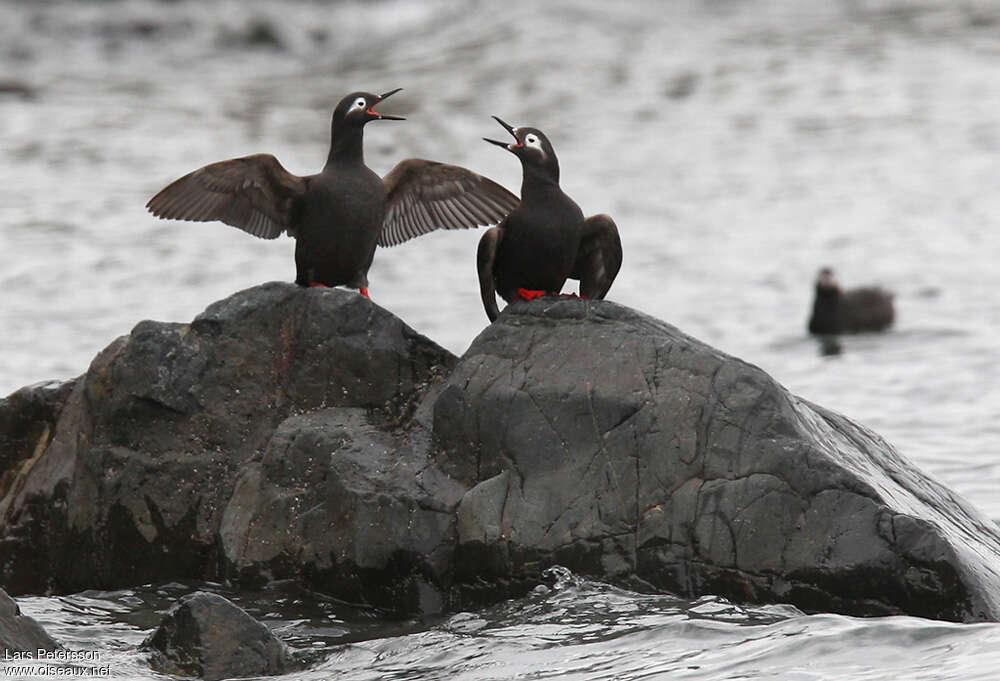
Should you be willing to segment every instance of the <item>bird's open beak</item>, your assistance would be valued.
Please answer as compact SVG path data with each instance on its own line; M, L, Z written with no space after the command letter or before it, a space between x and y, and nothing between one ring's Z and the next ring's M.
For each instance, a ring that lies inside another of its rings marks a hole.
M497 116L491 116L514 137L515 143L511 144L487 138L482 138L486 141L490 143L504 148L510 151L523 146L516 134L515 129Z
M374 106L403 89L401 88L397 88L378 96L378 100L366 111L368 115L380 120L406 120L404 117L381 113L374 110Z

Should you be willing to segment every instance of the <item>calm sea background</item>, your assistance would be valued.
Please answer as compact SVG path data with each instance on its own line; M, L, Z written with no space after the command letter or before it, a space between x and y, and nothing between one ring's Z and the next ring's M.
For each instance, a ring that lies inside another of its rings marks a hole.
M609 298L670 322L704 341L762 367L792 391L874 428L923 470L952 487L995 520L1000 512L1000 243L1000 0L830 0L709 0L668 2L366 2L0 1L0 396L38 380L79 376L97 352L143 319L187 322L214 300L265 281L294 279L293 240L262 241L222 224L158 221L143 210L149 197L172 179L212 161L266 151L299 175L319 171L326 157L331 109L347 91L406 88L381 108L409 119L366 128L366 162L381 175L406 156L467 165L517 192L521 173L516 159L479 139L504 134L488 116L545 130L560 157L563 187L588 213L609 212L621 230L626 262ZM741 607L710 596L696 601L630 593L559 572L550 588L492 608L436 621L397 623L281 585L253 594L207 585L243 604L298 650L311 650L317 665L286 680L321 679L1000 679L1000 625L952 625L910 618L862 619L799 613L790 607ZM458 355L488 323L478 298L474 260L479 231L437 233L378 253L370 274L372 299ZM168 584L121 591L19 599L23 607L69 647L99 650L118 678L157 679L134 649L170 603L196 585ZM898 325L889 333L845 338L841 354L827 357L805 331L815 272L832 265L845 285L882 284L897 294Z

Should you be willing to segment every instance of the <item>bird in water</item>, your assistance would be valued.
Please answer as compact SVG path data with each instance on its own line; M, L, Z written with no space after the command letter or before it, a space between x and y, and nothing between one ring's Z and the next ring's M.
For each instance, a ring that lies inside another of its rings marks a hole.
M330 153L320 173L301 177L288 172L272 154L257 154L213 163L176 180L153 197L146 208L160 218L199 221L221 221L263 239L274 239L284 232L295 239L296 283L303 286L345 286L356 289L368 298L368 274L376 246L392 246L437 229L457 229L496 224L518 204L518 198L499 185L465 168L421 159L404 159L382 179L365 165L363 155L363 130L368 121L405 119L375 111L374 107L401 88L380 95L356 91L343 98L333 111Z
M879 287L862 287L843 291L837 281L832 268L824 267L819 272L815 286L815 297L811 316L808 325L809 332L813 334L828 334L851 333L866 331L881 331L892 325L895 317L893 294Z
M485 232L478 245L477 264L482 300L491 323L499 314L496 298L497 293L509 304L516 300L559 294L567 278L580 280L580 297L603 299L615 279L622 262L622 248L616 225L609 215L601 214L585 218L580 208L559 186L559 164L551 143L541 131L532 127L514 128L494 115L495 120L513 136L514 142L510 143L484 138L487 142L503 147L519 158L523 172L520 204L498 225Z

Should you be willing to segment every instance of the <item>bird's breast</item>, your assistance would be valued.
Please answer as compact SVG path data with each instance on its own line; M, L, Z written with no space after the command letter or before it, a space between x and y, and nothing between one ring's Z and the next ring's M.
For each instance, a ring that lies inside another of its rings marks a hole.
M503 289L511 286L547 290L558 290L571 272L575 260L579 242L580 226L570 217L551 212L541 215L515 211L506 219L503 236L496 258L495 272L498 276L498 286Z
M335 176L324 178L311 184L303 205L303 227L310 231L375 232L376 239L384 216L386 191L380 179L371 172L371 176Z

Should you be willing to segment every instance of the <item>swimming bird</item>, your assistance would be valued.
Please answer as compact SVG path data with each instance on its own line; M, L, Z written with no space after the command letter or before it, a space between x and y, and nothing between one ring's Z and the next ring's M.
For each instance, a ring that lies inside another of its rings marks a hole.
M272 154L258 154L212 163L176 180L153 197L146 208L160 218L200 221L221 221L263 239L274 239L284 232L295 239L296 283L303 286L348 286L368 297L368 274L376 246L393 246L433 230L467 228L498 223L518 204L518 198L494 182L462 167L420 159L404 159L382 179L363 163L363 130L368 121L405 119L376 111L374 106L399 91L400 87L380 95L356 91L344 97L332 112L330 151L325 165L320 173L301 177L288 172Z
M813 334L828 334L851 333L865 331L881 331L892 325L895 316L893 294L880 287L863 287L842 291L831 268L825 267L819 271L815 286L815 297L811 316L808 325L809 332Z
M556 155L548 138L537 128L527 127L514 128L494 115L495 120L515 138L513 144L485 138L487 142L505 148L519 158L522 166L521 202L500 224L486 231L480 241L477 253L477 264L482 300L491 323L499 314L496 298L497 292L508 304L519 298L530 299L543 295L558 295L567 279L580 280L580 295L587 298L604 299L622 264L622 246L616 225L610 216L601 214L585 218L579 206L559 186L560 169Z

